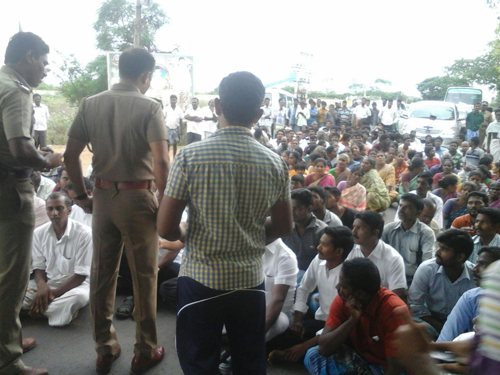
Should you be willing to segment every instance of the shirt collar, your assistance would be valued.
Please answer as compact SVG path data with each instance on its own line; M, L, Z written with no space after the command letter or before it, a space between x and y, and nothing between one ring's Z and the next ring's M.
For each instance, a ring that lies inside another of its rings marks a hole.
M418 234L419 224L419 219L416 219L416 221L414 224L408 231L410 231L414 233ZM404 223L401 221L399 221L395 228L398 229L400 228L401 230L405 231L402 225Z
M18 72L6 65L5 65L0 68L0 70L3 72L11 76L14 76L17 84L26 90L30 93L32 92L32 89L25 80Z
M138 87L132 84L126 83L116 83L118 84L113 84L111 88L112 90L129 91L134 91L140 93L140 91Z
M67 225L64 234L58 241L54 228L52 223L50 227L52 229L51 234L56 238L57 242L60 242L67 238L69 238L69 234L71 230L72 226L72 219L71 219L68 217Z
M218 129L214 134L214 136L227 135L237 135L248 136L252 138L253 138L252 134L250 129L242 126L226 126L226 127Z
M467 260L463 265L463 269L461 274L459 278L453 283L451 284L455 284L457 283L461 280L463 279L467 279L472 280L469 270L467 266ZM439 273L444 275L447 277L443 266L439 266L437 273Z
M378 243L370 254L370 256L380 259L382 258L382 252L384 248L384 243L383 241L379 239Z
M281 238L278 238L278 239L267 245L266 246L267 249L270 253L275 254L275 253L278 249L283 247L285 246Z

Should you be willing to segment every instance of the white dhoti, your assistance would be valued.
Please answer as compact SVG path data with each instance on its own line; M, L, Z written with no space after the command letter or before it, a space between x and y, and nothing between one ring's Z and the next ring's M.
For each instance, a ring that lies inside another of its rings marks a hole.
M70 323L75 312L87 305L89 301L89 290L90 288L88 282L84 282L79 286L70 290L52 301L44 314L48 319L49 326L63 326ZM23 302L22 309L26 310L30 309L36 297L37 287L35 280L30 280ZM62 285L55 285L49 281L48 286L52 289L56 289Z
M290 322L288 316L282 312L281 311L278 317L278 318L274 324L269 329L266 334L265 339L266 343L272 339L277 336L286 331L290 324Z

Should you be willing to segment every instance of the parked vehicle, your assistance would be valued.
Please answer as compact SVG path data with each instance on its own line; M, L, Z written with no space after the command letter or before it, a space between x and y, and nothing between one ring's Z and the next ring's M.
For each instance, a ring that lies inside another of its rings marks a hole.
M441 136L445 145L450 143L459 133L461 128L460 122L463 120L459 115L457 107L454 103L441 101L420 101L412 104L410 109L405 112L401 117L400 122L399 129L401 133L409 133L414 130L416 131L416 136L423 141L426 135L430 135L433 137Z

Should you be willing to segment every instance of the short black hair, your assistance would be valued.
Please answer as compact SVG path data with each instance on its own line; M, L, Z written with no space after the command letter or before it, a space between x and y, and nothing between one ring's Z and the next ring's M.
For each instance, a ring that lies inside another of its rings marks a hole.
M300 161L301 160L301 156L298 152L294 151L293 150L290 154L290 156L292 156L296 159Z
M409 172L410 171L413 171L414 169L422 167L424 164L424 160L421 158L420 158L414 157L416 158L412 158L408 167Z
M424 173L420 173L417 177L417 181L419 179L426 179L428 184L431 186L432 186L433 181L433 177L431 173L427 172L422 172Z
M426 146L424 149L424 153L427 155L429 152L434 150L434 148L430 146Z
M313 203L313 196L311 192L308 190L303 188L301 189L297 189L292 191L291 194L291 199L293 200L297 200L300 204L301 206L306 207L312 207Z
M442 243L449 247L457 254L462 254L462 252L465 256L464 261L468 259L472 253L474 248L474 243L469 233L465 231L460 229L456 229L452 228L445 231L438 235L436 239L436 242Z
M377 212L368 210L364 211L360 211L356 216L356 219L360 219L362 221L373 230L377 230L379 231L378 236L379 240L382 236L382 235L384 228L384 220L381 215Z
M36 97L40 97L41 99L41 95L39 93L35 93L34 95L33 93L33 99Z
M155 60L152 54L146 50L141 48L132 48L122 53L119 58L119 77L134 80L138 79L141 75L145 73L152 72L155 68Z
M479 191L474 191L470 193L469 193L467 197L467 201L472 197L478 197L482 199L486 207L489 203L489 199L486 193Z
M379 137L379 141L382 142L385 140L390 138L390 135L386 134L384 134Z
M295 170L301 169L306 170L307 168L307 167L306 163L302 162L297 162L294 167Z
M327 235L331 238L332 243L334 244L334 248L341 248L345 250L342 255L342 259L345 260L353 248L354 246L354 238L351 230L346 227L342 226L336 227L327 227L323 233Z
M447 175L438 181L438 186L441 188L445 189L451 186L453 186L458 184L458 180L457 176L453 175Z
M331 186L327 186L323 188L326 192L330 192L335 198L337 198L341 196L341 191L336 187Z
M303 175L299 173L291 177L291 181L298 182L304 185L305 181L305 179Z
M482 214L488 216L492 224L500 224L500 210L498 209L493 208L489 207L483 207L478 209L478 214Z
M170 95L170 99L174 99L173 98L177 99L177 96L175 94L171 94L173 95Z
M422 211L424 207L424 203L422 198L418 195L409 193L406 193L401 196L400 201L400 202L404 200L413 204L417 210L418 211Z
M219 86L220 105L224 116L230 124L245 126L250 125L254 119L258 116L265 93L265 89L260 79L250 72L240 71L228 75L227 77L223 78Z
M92 181L89 178L85 177L83 179L86 192L87 191L91 191L94 189L94 185ZM74 190L74 186L72 182L70 181L66 186L66 190Z
M443 138L439 136L435 138L434 138L433 142L437 141L435 140L441 140L439 141L443 142Z
M314 192L324 201L328 200L328 196L324 188L320 186L311 186L307 188L309 191Z
M469 141L469 143L473 143L474 145L479 146L480 142L480 141L479 137L471 137Z
M478 256L483 253L488 253L492 258L493 262L496 261L500 260L500 247L494 246L483 246L478 252Z
M69 197L65 194L59 193L61 192L53 192L47 197L46 202L53 200L63 199L63 200L67 209L72 207L72 203Z
M23 32L21 31L12 36L8 44L5 55L5 64L14 64L20 62L25 56L28 51L33 51L33 56L37 59L41 56L48 54L50 50L49 46L36 34L29 32Z
M380 289L381 280L379 271L375 264L369 258L353 258L355 259L347 260L343 263L341 271L343 278L348 280L349 286L355 291L364 291L370 296L374 296Z
M319 157L319 158L314 159L314 166L319 163L323 163L326 167L327 163L327 161L323 158ZM312 156L311 154L311 158L312 160Z

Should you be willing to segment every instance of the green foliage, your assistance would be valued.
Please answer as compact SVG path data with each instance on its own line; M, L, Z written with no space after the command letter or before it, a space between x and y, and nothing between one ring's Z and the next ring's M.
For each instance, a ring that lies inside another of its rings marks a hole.
M47 144L52 145L62 145L66 144L68 131L71 124L76 114L76 108L69 106L65 97L61 95L45 95L41 92L43 103L48 106L50 114L47 133Z
M473 85L474 83L482 85L486 85L491 89L497 89L500 84L500 77L497 60L494 59L491 52L473 59L463 59L457 60L450 66L445 69L446 73L451 77L467 81L468 85Z
M282 88L283 90L288 92L292 94L295 94L295 88L292 86L286 86Z
M94 24L94 28L97 33L97 47L104 51L123 51L134 46L135 15L136 11L135 3L125 0L106 0L102 4L98 11L98 19ZM151 52L159 52L155 44L154 45L156 31L169 22L167 15L157 3L151 2L150 6L141 8L141 16L142 24L140 44Z
M448 87L457 86L469 86L469 82L463 78L459 78L448 76L440 76L436 77L428 78L418 84L417 83L417 88L420 92L424 100L444 100L445 94Z
M65 59L61 70L66 74L67 78L61 82L61 93L67 98L68 102L75 106L85 97L94 95L107 89L107 71L106 58L103 54L97 57L83 68L78 61L72 55L69 59Z

